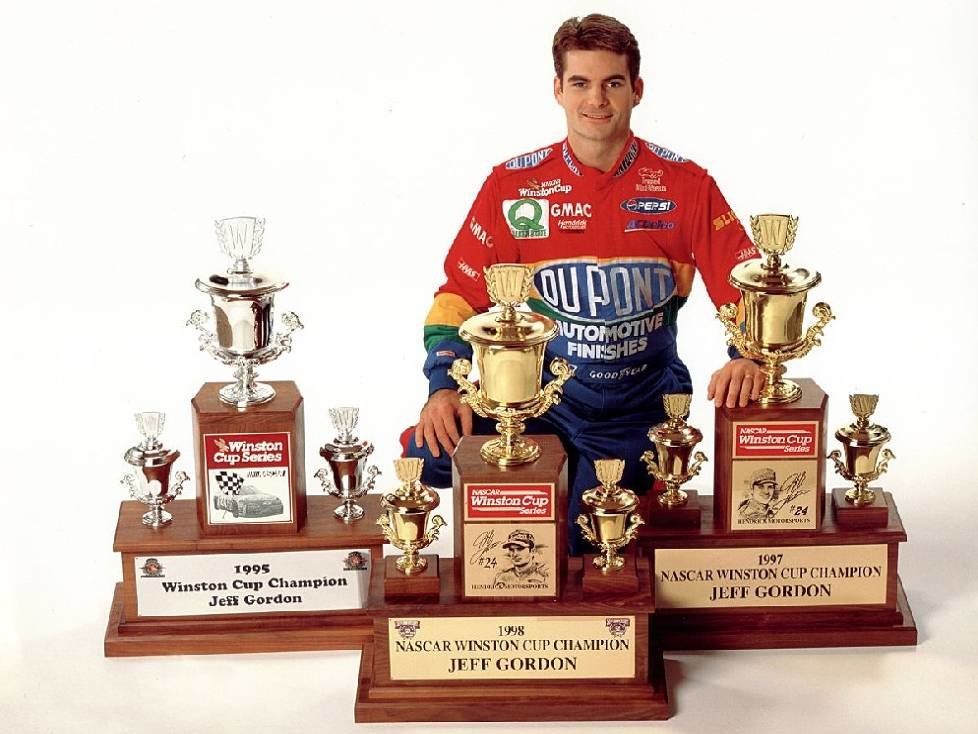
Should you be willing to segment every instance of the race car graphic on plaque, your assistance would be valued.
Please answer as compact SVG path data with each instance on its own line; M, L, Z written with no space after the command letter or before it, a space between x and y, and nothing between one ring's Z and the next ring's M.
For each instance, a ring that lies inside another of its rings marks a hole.
M273 523L287 523L292 521L293 513L290 488L290 435L286 432L272 433L205 434L203 438L206 458L207 516L208 522L215 525Z

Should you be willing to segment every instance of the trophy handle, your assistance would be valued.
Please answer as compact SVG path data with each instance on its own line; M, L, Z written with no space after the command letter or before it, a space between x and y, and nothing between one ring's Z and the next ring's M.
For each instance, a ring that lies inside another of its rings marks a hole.
M829 305L823 302L818 302L813 307L812 314L816 317L817 321L809 327L800 345L795 349L787 352L792 358L796 359L804 356L815 347L821 345L821 336L826 325L835 318Z
M392 527L388 511L384 511L375 522L380 527L385 538L388 543L396 547L400 548L396 536Z
M367 481L365 485L365 493L373 490L375 485L376 477L382 474L378 467L371 465L366 469L367 477Z
M727 303L720 307L715 317L721 321L727 334L727 344L734 347L743 357L760 357L751 350L745 333L741 330L739 325L736 320L738 309L737 305L733 303Z
M478 387L467 378L472 368L471 362L463 358L458 358L453 363L447 373L459 384L458 391L462 402L468 405L477 414L482 417L491 417L482 401Z
M624 534L622 546L626 545L637 537L639 532L639 528L646 523L637 511L629 516L629 525Z
M645 463L647 467L647 471L657 480L662 481L666 481L666 477L660 470L657 464L657 457L655 452L651 449L646 451L640 456L641 461Z
M577 516L576 522L582 532L583 537L591 544L597 546L598 544L598 539L594 533L589 522L587 515L582 513Z
M323 491L333 496L335 488L327 470L323 466L315 472L314 477L320 481ZM380 524L379 519L377 524ZM387 517L385 515L381 517Z
M129 494L132 499L138 499L135 477L131 473L127 473L121 478L120 483L121 484L128 489Z
M841 459L841 453L838 449L831 451L827 458L830 459L834 462L836 473L838 474L848 481L854 481L854 476L849 471L845 464ZM884 466L886 462L886 460L884 456Z
M290 352L292 347L292 335L296 330L305 328L296 313L290 311L283 313L280 317L280 322L284 324L286 330L276 333L273 338L274 345L271 351L274 355L263 361L270 361L283 353Z
M197 330L199 350L205 352L223 364L228 365L235 363L235 357L220 347L216 334L205 327L210 318L207 313L200 309L193 311L185 325L191 326Z
M576 368L560 357L555 357L551 363L550 370L554 376L554 380L550 381L541 391L540 398L532 413L529 417L538 417L561 401L564 384L574 376Z
M445 520L439 515L434 515L431 519L431 524L424 536L425 543L420 547L426 547L439 538L439 530L447 524Z
M694 461L688 468L686 478L682 481L684 482L698 475L703 464L709 461L703 452L697 451L693 457Z
M177 471L174 476L170 486L168 494L169 494L171 498L175 498L181 495L183 486L186 481L188 481L189 477L184 471Z
M886 473L890 461L896 458L894 453L888 449L883 449L881 456L881 460L877 467L874 478L878 478L882 474Z

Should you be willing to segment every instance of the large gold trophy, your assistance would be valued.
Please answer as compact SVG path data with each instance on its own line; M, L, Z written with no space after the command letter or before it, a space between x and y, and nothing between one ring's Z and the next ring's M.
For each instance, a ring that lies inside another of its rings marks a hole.
M440 515L433 515L428 528L429 515L438 507L440 500L436 492L420 482L424 459L414 458L403 458L394 461L396 475L402 484L393 492L383 495L381 506L384 511L377 520L388 542L405 553L396 560L395 567L401 573L408 576L420 574L428 568L428 560L418 552L427 547L438 537L439 531L446 523Z
M623 475L624 461L617 459L595 460L595 471L601 485L584 493L582 497L582 504L585 511L576 518L585 539L600 550L600 555L594 556L593 565L604 573L622 570L625 561L617 552L637 536L639 527L645 523L638 512L638 499L635 493L618 485Z
M485 270L485 278L490 299L502 310L477 315L466 320L459 329L459 337L472 344L480 378L479 385L467 380L472 364L466 359L456 359L448 373L459 383L460 398L478 415L495 419L501 437L483 444L480 453L485 462L499 466L511 466L532 462L540 456L540 447L533 440L522 437L527 419L540 416L560 400L564 383L573 376L574 369L563 358L555 358L549 368L556 378L541 389L543 363L546 344L556 336L557 327L553 320L541 314L517 311L516 307L527 300L533 274L530 267L516 264L496 264Z
M801 397L801 390L796 383L782 379L785 371L784 362L802 357L819 344L823 329L834 317L828 304L819 302L812 309L817 321L802 335L805 308L808 291L820 283L821 274L802 267L790 269L780 258L793 247L799 218L778 214L763 214L751 217L752 234L757 248L767 256L766 261L752 260L734 266L728 281L742 292L746 328L743 333L738 325L738 305L731 303L721 306L718 315L728 334L728 343L736 348L743 356L760 362L766 380L758 402L764 405L794 402Z
M879 395L861 394L852 394L849 402L858 421L836 431L835 436L843 445L845 458L836 448L827 457L834 462L837 473L856 486L845 493L845 500L858 508L873 505L876 500L875 492L867 486L887 471L889 461L895 458L893 452L882 447L892 438L889 431L881 425L869 423L869 419L875 410Z

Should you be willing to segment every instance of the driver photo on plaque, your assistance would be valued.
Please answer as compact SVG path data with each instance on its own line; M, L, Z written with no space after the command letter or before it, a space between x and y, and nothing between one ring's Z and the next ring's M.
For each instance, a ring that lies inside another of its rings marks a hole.
M770 468L762 468L753 473L745 484L749 483L745 491L746 496L737 507L738 516L745 520L758 522L770 520L779 516L786 505L809 491L808 487L804 486L806 471L794 472L779 487L775 471Z
M523 263L534 270L528 307L557 321L558 333L546 348L545 365L560 356L577 369L560 402L540 418L527 421L527 434L557 434L569 455L569 543L574 553L586 549L573 519L581 512L581 495L596 484L593 460L618 455L626 461L623 484L648 489L649 480L638 458L647 447L647 428L663 421L662 394L692 392L692 378L677 352L677 314L689 296L696 271L715 305L740 301L741 293L726 281L733 266L758 254L712 177L696 163L631 132L631 114L644 95L638 44L630 30L615 18L594 14L565 21L557 30L552 47L555 75L551 92L566 117L565 139L518 155L492 168L445 258L445 281L438 289L423 328L429 395L416 424L400 436L405 456L424 458L425 483L442 487L451 486L451 456L462 435L493 433L493 421L477 417L461 401L448 370L456 358L472 359L472 348L459 337L458 328L467 319L490 308L483 271L495 263ZM761 384L758 365L717 345L717 361L728 360L713 374L706 396L732 407L757 397ZM544 382L554 378L545 367Z
M543 547L537 545L533 533L520 529L510 533L506 541L501 545L510 564L496 575L494 582L497 586L503 587L515 584L547 584L549 575L546 563L539 558L539 554Z

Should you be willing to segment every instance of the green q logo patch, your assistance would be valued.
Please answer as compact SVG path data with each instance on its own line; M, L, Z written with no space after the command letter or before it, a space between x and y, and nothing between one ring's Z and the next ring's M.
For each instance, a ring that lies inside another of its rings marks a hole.
M504 200L502 209L514 238L541 238L549 236L549 203L547 199L540 199L525 198L514 200Z

